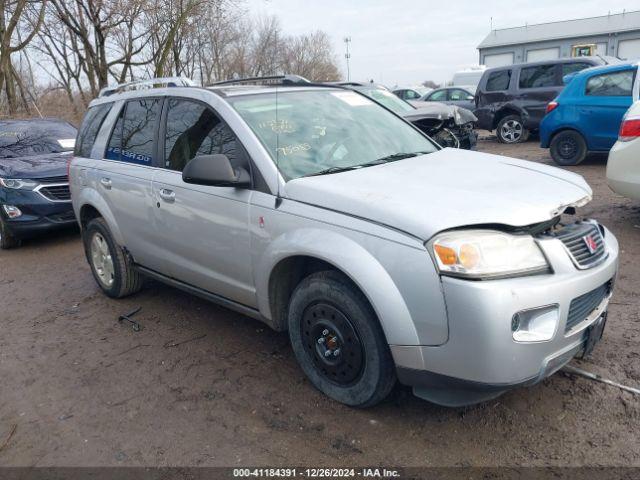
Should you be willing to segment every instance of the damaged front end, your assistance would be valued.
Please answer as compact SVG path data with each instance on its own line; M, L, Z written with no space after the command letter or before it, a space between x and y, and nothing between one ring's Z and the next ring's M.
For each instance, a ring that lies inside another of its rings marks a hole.
M477 142L477 135L474 129L474 123L477 119L471 111L461 107L432 102L423 102L426 104L403 115L405 119L411 122L422 131L432 138L443 147L473 149Z

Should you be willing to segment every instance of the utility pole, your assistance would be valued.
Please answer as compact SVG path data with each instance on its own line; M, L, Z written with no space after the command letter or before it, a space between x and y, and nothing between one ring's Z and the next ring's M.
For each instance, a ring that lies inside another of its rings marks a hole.
M348 37L344 37L344 42L346 46L346 51L345 56L347 67L347 81L350 81L350 59L351 55L349 52L349 45L351 41L351 36L346 36Z

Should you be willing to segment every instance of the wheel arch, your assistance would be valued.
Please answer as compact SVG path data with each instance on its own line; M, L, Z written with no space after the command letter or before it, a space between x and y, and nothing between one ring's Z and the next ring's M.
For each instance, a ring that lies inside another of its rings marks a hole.
M346 276L365 296L376 314L389 344L417 344L418 336L409 311L401 294L389 274L375 257L357 242L338 233L317 229L305 229L284 234L273 241L258 262L256 285L258 304L261 314L274 329L282 331L287 329L287 316L289 301L294 290L301 280L310 274L322 270L335 270Z
M501 107L496 112L493 117L492 126L492 130L495 130L497 127L499 122L505 117L511 115L517 115L521 117L524 124L528 115L526 110L511 104L508 104Z
M77 218L83 231L86 225L92 218L101 217L105 220L114 239L119 245L124 246L124 239L113 214L104 199L93 190L85 190L80 193L77 203L79 206L77 210Z

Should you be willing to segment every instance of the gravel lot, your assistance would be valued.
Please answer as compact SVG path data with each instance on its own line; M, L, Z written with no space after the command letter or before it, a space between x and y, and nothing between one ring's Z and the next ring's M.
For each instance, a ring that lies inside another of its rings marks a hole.
M0 252L0 465L24 466L169 465L308 465L319 466L358 465L435 466L464 465L640 465L640 398L599 383L559 373L536 386L514 391L486 404L466 409L445 409L414 398L407 389L398 388L388 402L368 410L354 410L329 400L312 387L296 364L286 334L274 333L262 324L160 284L151 283L138 295L118 301L108 299L97 290L76 231L28 242L22 249ZM621 269L604 339L589 359L574 364L632 386L640 386L640 321L640 205L613 194L605 185L605 157L594 157L572 170L584 175L594 190L594 200L582 212L607 224L621 242ZM537 140L514 146L499 145L494 137L483 136L478 150L549 163L548 151L539 149ZM142 310L136 317L144 327L139 333L117 322L117 317L140 306Z

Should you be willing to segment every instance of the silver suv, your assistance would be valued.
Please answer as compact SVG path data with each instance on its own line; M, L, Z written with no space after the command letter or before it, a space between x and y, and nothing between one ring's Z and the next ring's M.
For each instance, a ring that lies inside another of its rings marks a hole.
M581 176L546 165L457 149L442 149L409 123L366 96L338 87L310 84L191 86L181 80L160 80L108 90L91 103L80 130L70 171L73 206L82 231L87 258L99 287L110 297L120 298L140 290L145 276L157 279L260 320L279 331L288 331L297 361L313 385L332 398L352 406L371 406L384 399L398 380L426 400L449 406L467 405L493 398L509 389L535 383L552 374L577 355L589 353L602 334L618 263L618 244L611 232L593 220L579 219L575 211L591 199L591 189Z

